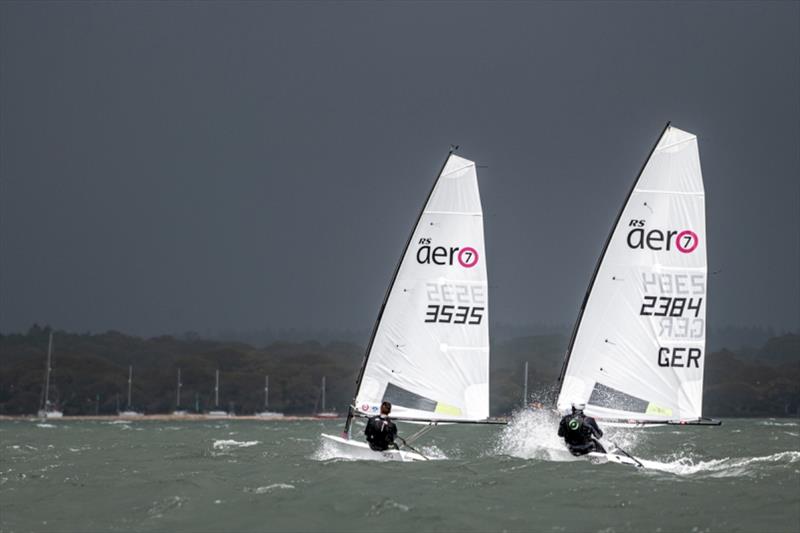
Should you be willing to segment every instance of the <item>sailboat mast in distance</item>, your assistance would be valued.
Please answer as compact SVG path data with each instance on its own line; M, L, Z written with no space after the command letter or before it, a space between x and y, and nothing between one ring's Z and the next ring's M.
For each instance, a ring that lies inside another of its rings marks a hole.
M321 411L324 412L326 411L326 376L322 376L321 389Z
M180 408L181 402L181 391L182 385L181 374L181 370L182 369L178 368L177 375L177 390L176 405L176 409Z
M215 408L219 408L219 369L217 369L215 375L215 385L214 389L215 395Z
M265 397L264 406L265 410L267 410L269 406L269 377L267 374L265 377L265 385L264 389Z
M49 398L50 378L52 368L52 356L53 334L52 329L49 333L48 348L47 355L44 400L43 408L46 412L49 408L50 404Z
M53 334L52 329L49 334L45 374L45 380L41 400L42 404L37 414L41 417L48 418L60 418L64 415L62 412L52 407L50 399L50 386L52 367Z
M129 365L128 387L127 400L127 410L132 411L132 365Z
M522 405L523 409L527 407L528 403L528 376L529 372L528 371L529 365L527 360L524 364L524 377L523 396L523 400Z

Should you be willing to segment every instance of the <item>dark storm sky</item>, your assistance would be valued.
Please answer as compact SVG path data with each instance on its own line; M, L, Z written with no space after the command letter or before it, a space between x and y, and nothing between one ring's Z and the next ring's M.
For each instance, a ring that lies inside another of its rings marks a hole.
M115 329L140 334L273 327L368 329L371 325L406 237L450 143L461 144L460 155L477 160L486 224L493 322L571 324L610 226L635 175L666 121L698 135L706 189L710 272L709 325L756 324L796 330L800 318L800 3L509 3L505 4L159 3L1 3L0 8L0 332L24 330L35 321L77 331Z

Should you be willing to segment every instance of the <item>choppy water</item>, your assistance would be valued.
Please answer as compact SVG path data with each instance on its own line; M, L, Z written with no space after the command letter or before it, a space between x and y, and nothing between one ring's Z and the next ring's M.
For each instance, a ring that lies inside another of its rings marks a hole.
M438 428L418 443L421 450L442 460L416 463L358 462L333 459L318 437L321 432L338 433L342 422L201 421L197 422L0 421L0 531L63 531L192 530L339 531L343 530L430 531L800 531L800 423L796 420L726 420L724 427L675 427L609 431L611 439L645 461L648 470L574 460L563 451L554 435L554 422L528 413L507 428L463 426ZM414 429L401 426L401 434Z

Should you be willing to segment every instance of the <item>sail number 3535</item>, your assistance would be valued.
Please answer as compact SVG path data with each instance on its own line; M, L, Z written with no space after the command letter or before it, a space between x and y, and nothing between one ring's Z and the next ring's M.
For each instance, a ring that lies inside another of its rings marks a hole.
M485 308L484 307L462 306L446 305L428 304L424 322L429 323L445 323L460 324L479 325L482 320Z

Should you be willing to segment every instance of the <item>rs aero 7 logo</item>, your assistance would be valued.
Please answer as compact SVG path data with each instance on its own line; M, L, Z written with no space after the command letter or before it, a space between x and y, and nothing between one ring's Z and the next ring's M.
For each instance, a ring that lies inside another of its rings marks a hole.
M418 242L419 247L416 254L416 258L419 264L433 264L443 266L456 264L466 268L472 268L478 263L479 257L478 251L474 247L466 246L462 247L454 246L432 246L431 242L431 238L421 238Z
M687 229L683 230L671 230L649 229L645 228L646 220L638 220L634 219L629 222L629 230L626 241L629 248L634 249L647 249L655 251L669 251L676 249L680 252L686 254L693 252L698 247L699 239L695 232Z

